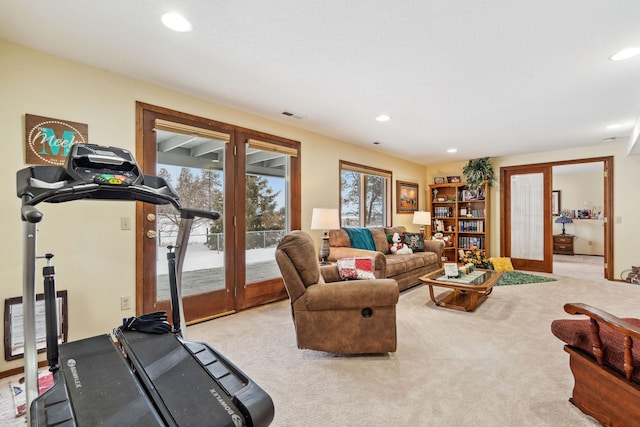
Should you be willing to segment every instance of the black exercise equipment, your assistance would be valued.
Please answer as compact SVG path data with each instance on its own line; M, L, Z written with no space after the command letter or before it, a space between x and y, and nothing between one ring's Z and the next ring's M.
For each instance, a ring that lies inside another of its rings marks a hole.
M78 144L73 146L64 166L33 166L17 171L17 195L23 201L21 214L24 225L24 280L23 287L25 383L29 421L31 426L198 426L268 426L274 418L272 398L236 366L206 343L188 341L181 330L184 320L182 306L180 276L192 222L196 217L219 218L217 213L180 207L178 195L162 177L142 174L133 156L127 150L90 144ZM169 325L166 313L156 312L126 319L113 331L118 344L107 334L58 345L55 300L55 269L51 264L52 254L46 254L47 264L44 269L47 346L47 357L55 382L50 390L37 397L37 355L35 331L35 277L37 225L42 219L42 213L34 206L42 202L55 203L74 201L81 199L128 200L157 204L171 204L182 213L176 247L170 247L168 255L173 327Z

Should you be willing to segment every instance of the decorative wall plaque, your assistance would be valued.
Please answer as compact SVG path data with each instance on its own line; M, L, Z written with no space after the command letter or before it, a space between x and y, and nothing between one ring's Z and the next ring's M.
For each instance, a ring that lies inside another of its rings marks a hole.
M26 114L25 117L26 128L25 135L25 160L27 164L40 165L64 165L66 157L70 150L73 144L88 142L88 125L81 123Z

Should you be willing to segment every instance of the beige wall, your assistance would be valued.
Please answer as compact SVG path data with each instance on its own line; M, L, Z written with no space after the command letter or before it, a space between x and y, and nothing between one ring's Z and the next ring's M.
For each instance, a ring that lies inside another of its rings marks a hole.
M2 75L0 82L0 134L3 149L2 190L3 207L0 211L0 225L4 242L0 249L3 263L3 276L0 299L22 295L22 224L20 220L20 203L15 190L15 172L24 167L24 117L25 113L89 124L89 142L118 146L135 151L135 102L140 101L301 141L302 145L302 228L308 231L312 207L337 207L339 202L338 160L342 159L392 171L394 180L416 182L424 189L426 170L424 166L402 160L365 148L346 143L115 74L0 41L0 68ZM120 296L135 295L135 230L120 231L120 216L135 217L135 203L81 201L73 203L40 205L45 217L39 228L38 253L54 252L58 289L69 291L69 338L73 340L108 332L124 318L135 314L132 310L120 311ZM417 230L411 223L412 215L393 213L393 223ZM21 360L8 363L1 361L0 371L22 366ZM36 272L38 292L42 292L40 263ZM320 232L313 232L314 236L319 240ZM426 206L423 198L419 206Z
M497 176L499 176L500 167L541 163L557 161L613 156L614 172L613 176L614 192L614 205L612 215L613 225L614 257L612 264L614 278L619 279L621 272L640 262L635 247L640 238L640 220L637 214L640 210L640 198L636 196L637 192L637 182L640 182L640 156L628 156L626 142L618 142L582 148L552 151L539 153L494 158L492 162ZM500 198L499 181L491 190L491 256L500 256ZM462 168L467 162L457 162L453 163L427 166L427 182L432 183L435 176L462 175Z

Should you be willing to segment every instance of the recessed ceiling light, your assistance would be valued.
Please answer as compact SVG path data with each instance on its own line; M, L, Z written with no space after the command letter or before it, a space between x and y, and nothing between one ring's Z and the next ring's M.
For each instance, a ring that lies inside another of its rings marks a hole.
M612 124L607 126L606 129L608 130L612 130L617 129L623 126L621 125L623 124L617 123L616 124Z
M622 50L609 57L610 60L615 61L619 61L623 60L628 59L637 55L640 54L640 48L636 47L631 47Z
M447 150L447 153L456 153L458 150L455 148L451 148Z
M390 120L391 118L391 117L385 114L383 114L376 117L376 120L380 122L385 122Z
M161 18L164 25L169 28L175 31L180 32L188 32L192 31L192 25L186 18L179 14L175 13L166 13Z

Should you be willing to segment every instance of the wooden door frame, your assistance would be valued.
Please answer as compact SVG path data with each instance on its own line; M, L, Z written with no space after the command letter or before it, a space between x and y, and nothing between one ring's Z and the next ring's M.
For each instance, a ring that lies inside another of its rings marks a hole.
M136 157L141 170L145 170L148 165L156 164L156 150L145 150L144 119L144 111L151 112L160 117L170 120L177 117L194 126L215 127L229 134L236 150L228 150L225 159L225 176L230 173L237 177L244 173L244 144L239 142L246 136L256 139L265 139L277 144L295 146L299 152L296 160L291 162L290 176L291 178L289 207L290 219L290 229L301 229L301 155L300 142L213 120L137 101L136 106ZM286 298L287 294L282 278L273 279L258 286L250 287L252 292L246 292L243 274L235 272L244 270L238 267L240 261L244 262L245 241L244 236L244 218L235 218L235 213L245 197L243 186L233 185L233 180L225 179L225 195L233 195L225 205L224 220L224 231L229 236L225 240L225 266L234 266L224 273L233 284L235 296L234 311L250 307L254 305ZM144 235L137 233L136 238L136 313L140 315L150 308L145 306L150 301L156 302L156 294L145 293L143 283L146 276L155 273L155 266L152 272L149 266L144 269ZM144 221L144 207L142 203L136 203L136 227ZM237 257L228 247L234 248L235 252L242 255ZM165 309L163 306L155 309ZM199 321L207 318L198 318ZM243 161L237 161L240 157Z
M614 180L614 156L602 156L604 157L585 158L534 164L500 167L500 174L501 178L500 185L501 190L500 203L501 219L506 218L506 207L510 205L510 200L506 200L505 193L503 189L506 184L503 179L503 169L507 169L516 170L520 168L543 166L556 166L576 164L602 162L603 166L604 194L604 222L603 226L604 230L604 278L608 280L614 280L613 274L614 268L613 264L614 256L614 236L613 232L614 222ZM504 257L507 240L508 231L504 220L500 222L500 239L501 245L500 252ZM551 246L551 258L552 256L552 231L544 240Z

